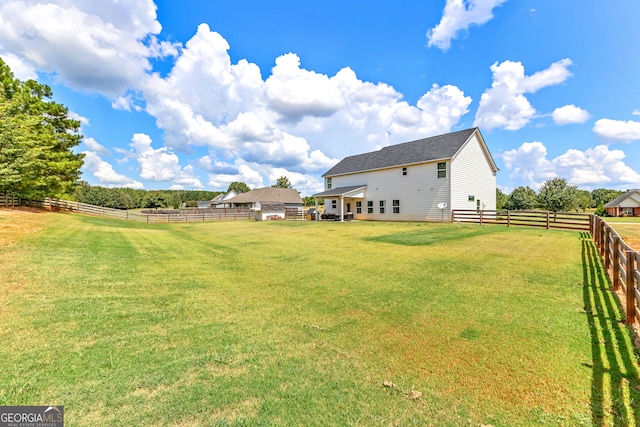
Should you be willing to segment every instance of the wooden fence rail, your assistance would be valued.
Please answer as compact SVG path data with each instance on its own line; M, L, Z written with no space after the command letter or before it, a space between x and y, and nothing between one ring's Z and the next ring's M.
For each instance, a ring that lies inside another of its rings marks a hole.
M21 204L21 199L12 195L6 194L0 194L0 207L11 207L20 206Z
M623 241L616 231L601 218L593 215L591 234L603 260L604 267L608 274L614 291L622 291L625 297L626 323L631 324L640 320L640 252L635 251Z
M46 198L42 201L26 201L22 200L22 205L37 207L47 209L80 213L113 218L124 220L151 223L199 222L227 220L246 220L253 219L252 212L247 208L206 209L199 213L196 209L191 210L159 211L152 210L145 213L129 212L129 211L97 206L73 201Z
M591 227L592 215L584 213L551 212L543 211L519 211L497 210L459 210L457 209L452 211L452 222L467 222L485 224L496 224L510 226L525 226L542 227L548 229L565 229L586 231L590 231Z

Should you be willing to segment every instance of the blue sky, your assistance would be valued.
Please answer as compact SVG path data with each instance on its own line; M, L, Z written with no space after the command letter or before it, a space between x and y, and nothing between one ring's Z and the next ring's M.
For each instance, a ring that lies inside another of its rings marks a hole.
M488 0L378 1L265 1L143 0L86 2L81 0L4 0L0 5L0 55L20 79L34 78L52 86L56 100L63 103L81 122L85 140L77 149L86 154L82 178L93 185L155 189L187 189L226 190L231 181L243 181L253 188L272 185L283 175L305 196L323 190L321 175L345 156L376 150L383 146L478 126L498 166L497 185L506 193L523 184L537 189L548 178L561 177L582 189L607 188L617 189L640 188L640 31L640 4L637 0L595 1Z

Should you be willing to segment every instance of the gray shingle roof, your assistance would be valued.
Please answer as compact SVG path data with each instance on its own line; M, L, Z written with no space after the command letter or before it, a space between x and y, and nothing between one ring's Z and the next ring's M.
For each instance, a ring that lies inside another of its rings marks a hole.
M225 201L225 203L236 203L275 202L291 204L301 204L303 203L298 191L292 188L285 188L268 187L255 189L248 192L240 194L232 198Z
M606 204L605 203L605 208L609 208L618 206L624 201L628 198L635 194L640 195L640 189L631 189L626 192L620 196Z
M385 147L378 151L346 157L323 175L324 177L385 168L452 158L478 128L464 130Z

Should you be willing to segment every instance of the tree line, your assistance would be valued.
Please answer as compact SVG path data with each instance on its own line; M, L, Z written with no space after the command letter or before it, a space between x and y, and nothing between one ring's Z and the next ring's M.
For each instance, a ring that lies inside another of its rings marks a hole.
M98 186L92 186L85 182L81 182L74 191L71 198L82 203L118 209L155 208L164 208L197 207L197 201L202 200L210 200L223 192L217 191L191 190L144 190L128 188L109 188Z
M540 209L557 212L584 211L595 208L595 213L599 215L605 215L605 204L613 200L625 192L621 191L601 188L590 191L580 190L575 186L568 184L565 178L553 178L546 181L537 192L528 186L521 186L516 188L508 195L497 189L496 205L497 209L518 210L525 210Z

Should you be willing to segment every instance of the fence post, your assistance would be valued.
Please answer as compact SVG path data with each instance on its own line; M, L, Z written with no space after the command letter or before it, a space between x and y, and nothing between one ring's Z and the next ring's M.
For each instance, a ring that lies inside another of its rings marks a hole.
M635 252L627 249L626 254L626 324L633 324L635 321L635 305L634 264L634 260Z
M614 237L613 248L613 290L616 291L619 289L619 276L620 260L619 256L620 240L621 239L617 236Z
M480 210L479 214L480 224L481 226L483 222L483 210Z
M610 252L610 246L611 228L607 227L605 230L604 243L604 247L605 251L604 256L605 266L605 270L609 269L611 265Z
M546 229L550 229L550 213L548 210L546 213Z
M510 227L510 210L507 210L507 226Z

